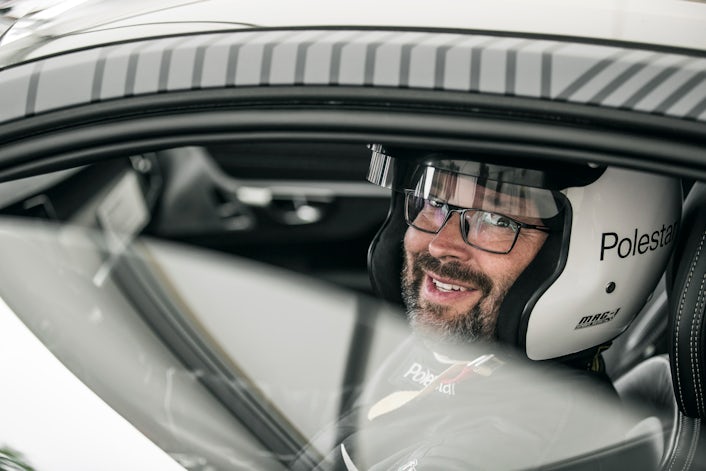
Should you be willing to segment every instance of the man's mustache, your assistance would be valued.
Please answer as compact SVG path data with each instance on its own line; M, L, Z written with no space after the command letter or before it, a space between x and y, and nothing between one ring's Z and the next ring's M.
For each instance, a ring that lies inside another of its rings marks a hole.
M432 256L427 252L420 252L414 256L413 263L415 273L420 273L423 271L430 271L441 277L453 279L463 283L472 284L486 296L492 291L493 286L493 282L488 275L478 271L472 270L455 261L443 263L438 259Z

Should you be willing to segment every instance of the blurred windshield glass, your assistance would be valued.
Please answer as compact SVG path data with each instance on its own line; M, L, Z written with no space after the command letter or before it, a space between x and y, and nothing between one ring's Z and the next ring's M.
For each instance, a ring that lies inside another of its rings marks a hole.
M412 339L402 312L365 294L244 258L147 235L166 174L157 175L146 159L125 160L26 180L12 188L24 188L24 197L12 191L0 192L6 207L0 221L0 296L22 323L9 323L2 336L34 335L58 361L29 366L50 397L59 397L57 382L39 368L66 368L108 406L134 426L133 434L143 435L187 469L286 468L297 463L305 468L323 459L344 436L356 436L362 463L380 463L380 453L394 455L419 440L449 438L459 442L459 456L473 455L481 461L516 437L519 443L501 467L514 468L570 459L609 449L661 437L661 431L643 423L639 411L600 394L580 381L565 381L565 372L530 365L481 344L454 353L452 364L472 371L478 378L463 386L473 393L461 396L461 385L444 381L406 356L390 375L378 373ZM62 428L41 426L40 421L67 420L51 412L27 418L27 408L15 407L23 398L5 393L0 400L2 423L32 423L35 443L56 443ZM439 401L431 410L412 407L402 416L396 409L431 390L456 398L455 402ZM29 461L39 463L25 439L2 426L0 444L26 455ZM472 426L481 449L467 450L466 427ZM417 388L394 390L396 377L410 380ZM99 414L81 418L81 431L91 429ZM26 356L7 351L4 356L23 366ZM80 187L91 189L79 201L70 195ZM78 416L89 409L62 407ZM112 428L113 420L96 427ZM67 395L82 402L81 393Z

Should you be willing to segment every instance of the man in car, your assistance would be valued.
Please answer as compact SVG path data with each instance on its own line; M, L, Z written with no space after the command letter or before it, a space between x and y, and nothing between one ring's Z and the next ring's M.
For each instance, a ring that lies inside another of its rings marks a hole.
M489 160L467 153L374 146L369 181L393 189L389 217L370 246L369 265L373 286L387 300L404 303L414 335L391 355L365 390L357 408L339 424L338 436L347 437L327 460L345 464L348 469L455 469L536 467L572 456L590 455L598 448L621 442L634 424L618 413L597 413L600 407L612 408L615 394L606 375L600 354L630 323L653 290L670 257L680 213L681 187L675 179L598 165L573 165L505 159ZM571 367L545 376L523 367L527 358ZM602 399L586 408L583 396ZM639 466L650 466L649 453L636 454L648 461ZM616 418L607 424L605 416Z
M370 246L369 267L373 286L384 299L404 304L413 329L446 344L465 344L480 341L498 342L533 360L554 360L586 370L600 371L600 354L618 334L626 329L653 290L669 259L680 216L681 188L677 179L604 166L554 163L528 161L523 169L516 160L475 161L472 154L374 146L369 181L393 189L389 217Z

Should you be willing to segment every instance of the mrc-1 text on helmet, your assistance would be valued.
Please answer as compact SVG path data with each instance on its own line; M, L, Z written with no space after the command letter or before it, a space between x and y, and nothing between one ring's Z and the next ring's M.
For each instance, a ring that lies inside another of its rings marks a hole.
M664 225L650 233L649 232L643 233L636 227L631 237L621 237L618 233L612 232L606 232L602 234L600 258L601 261L613 251L621 259L637 255L641 255L669 245L672 241L675 235L677 227L677 221L669 225Z
M612 311L607 311L599 313L583 316L575 327L574 330L580 329L593 326L602 324L613 320L620 310L620 307Z

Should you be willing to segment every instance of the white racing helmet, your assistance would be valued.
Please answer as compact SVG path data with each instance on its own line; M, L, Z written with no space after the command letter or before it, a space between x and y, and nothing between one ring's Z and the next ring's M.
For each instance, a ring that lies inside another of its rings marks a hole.
M469 160L467 155L386 147L376 144L370 147L373 155L367 180L393 190L390 212L387 219L371 244L368 261L373 288L388 301L401 302L400 276L403 257L402 243L407 226L404 215L405 194L409 193L456 207L492 209L499 195L523 204L503 205L506 216L538 218L549 230L549 235L536 257L517 279L506 295L498 315L496 334L499 341L517 347L533 360L564 359L591 357L626 329L652 293L670 258L680 218L682 197L680 181L674 178L613 167L553 163L542 168L523 168Z

